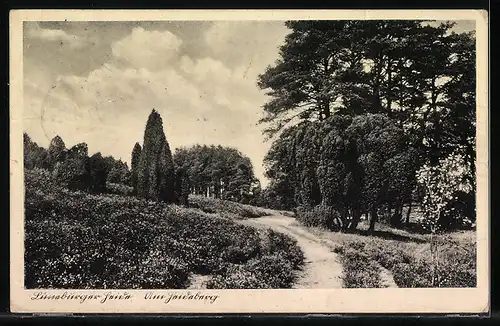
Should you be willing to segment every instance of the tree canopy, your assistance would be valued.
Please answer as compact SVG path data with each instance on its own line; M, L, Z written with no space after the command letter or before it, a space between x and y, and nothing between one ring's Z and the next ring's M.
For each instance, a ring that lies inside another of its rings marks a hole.
M190 192L196 194L237 201L249 201L248 197L251 193L252 187L257 181L254 175L252 163L250 159L234 148L219 146L195 145L191 147L183 147L176 149L174 156L174 160L177 167L183 168L189 177L190 183Z
M416 172L424 163L434 166L453 152L461 156L470 173L468 183L475 185L475 33L452 33L453 23L430 24L424 21L347 21L290 21L285 24L291 30L279 50L279 59L258 77L258 84L270 98L263 106L263 116L260 122L265 125L264 134L274 141L265 159L266 175L271 180L269 193L284 203L308 207L323 205L335 207L343 220L351 220L354 228L361 209L370 212L374 222L381 207L388 206L389 215L394 207L394 216L402 216L402 204L411 204L416 186Z

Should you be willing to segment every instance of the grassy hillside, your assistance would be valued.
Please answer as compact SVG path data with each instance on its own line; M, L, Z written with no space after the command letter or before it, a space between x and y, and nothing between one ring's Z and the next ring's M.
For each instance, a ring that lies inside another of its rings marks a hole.
M302 253L293 240L282 235L269 231L261 233L253 228L239 225L228 219L219 218L214 214L207 214L198 209L163 204L120 195L93 195L82 192L75 192L59 187L50 180L48 173L41 170L25 170L25 287L30 288L78 288L83 289L106 288L146 288L150 289L173 288L187 288L193 273L215 275L208 287L217 288L277 288L290 287L303 260Z
M290 212L284 212L248 205L226 200L216 199L198 195L189 195L189 206L200 209L206 213L214 213L222 215L223 217L241 219L254 218L279 214L288 215L293 214Z

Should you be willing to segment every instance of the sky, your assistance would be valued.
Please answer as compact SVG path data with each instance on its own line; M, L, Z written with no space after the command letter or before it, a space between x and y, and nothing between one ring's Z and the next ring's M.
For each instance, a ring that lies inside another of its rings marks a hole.
M136 141L142 145L144 130L148 116L153 109L159 112L163 120L164 130L171 149L195 144L220 145L235 147L252 160L256 176L266 186L262 161L271 144L262 134L263 126L257 123L263 114L262 105L268 100L264 91L257 87L257 76L278 59L278 50L289 30L280 21L206 21L161 22L24 22L23 87L24 106L23 117L24 131L41 146L47 147L54 136L60 135L68 148L80 142L87 143L90 155L97 152L130 162L131 152ZM453 28L457 33L475 29L474 21L461 21Z

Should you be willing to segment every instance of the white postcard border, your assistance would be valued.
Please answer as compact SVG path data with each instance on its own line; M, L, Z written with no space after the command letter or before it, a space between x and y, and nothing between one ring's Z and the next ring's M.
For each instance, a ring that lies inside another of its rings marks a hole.
M479 313L489 311L489 201L488 74L488 16L486 11L466 10L262 10L13 10L10 14L10 198L10 227L11 247L10 251L11 311L27 313ZM114 290L24 290L24 220L22 127L23 89L23 21L108 21L207 20L290 20L294 19L425 19L448 20L475 20L477 43L477 146L477 288L469 289L349 289L315 290ZM166 296L162 299L144 299L145 295L150 292ZM171 295L185 295L184 299L171 299L166 302ZM38 299L44 295L53 295L53 299ZM88 296L101 296L93 300ZM123 297L113 299L108 295Z

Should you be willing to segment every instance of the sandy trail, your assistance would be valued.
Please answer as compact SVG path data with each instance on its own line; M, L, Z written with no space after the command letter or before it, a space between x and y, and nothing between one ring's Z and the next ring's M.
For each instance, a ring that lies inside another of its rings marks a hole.
M294 287L298 289L315 289L342 288L342 278L341 280L342 267L340 260L337 254L331 251L332 244L325 240L321 240L313 234L292 223L296 220L290 217L276 215L250 219L241 221L242 224L258 227L269 227L278 232L284 233L296 239L304 254L305 258L305 263L304 270L300 276Z

